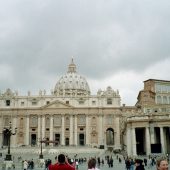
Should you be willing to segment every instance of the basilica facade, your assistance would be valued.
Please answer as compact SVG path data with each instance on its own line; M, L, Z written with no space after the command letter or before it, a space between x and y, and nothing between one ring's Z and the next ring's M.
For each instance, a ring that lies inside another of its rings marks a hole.
M60 77L50 95L45 92L47 91L39 91L39 95L32 95L30 91L26 96L19 95L18 92L8 89L0 94L0 142L1 146L7 146L8 144L7 135L3 129L11 127L12 132L17 128L17 132L16 135L11 135L11 147L30 146L30 147L39 146L43 140L44 147L71 146L83 146L96 147L102 149L106 149L111 148L115 151L119 152L123 151L130 155L161 153L170 153L170 81L159 80L151 79L144 81L144 89L139 92L136 105L132 106L121 105L121 98L118 90L114 90L109 86L103 90L98 90L97 95L91 95L90 89L88 83L84 77L77 73L77 69L76 66L72 60L68 67L67 73Z

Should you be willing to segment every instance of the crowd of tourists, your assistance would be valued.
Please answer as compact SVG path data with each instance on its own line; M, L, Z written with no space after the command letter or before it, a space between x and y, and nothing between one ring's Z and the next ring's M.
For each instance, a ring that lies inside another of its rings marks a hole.
M90 170L98 170L104 168L105 162L108 166L108 168L113 169L114 165L114 161L113 157L108 155L106 156L105 157L105 161L103 158L97 157L93 157L88 159L88 160L85 158L74 159L70 159L67 155L61 154L59 154L57 158L56 156L56 163L52 165L51 161L46 161L48 162L45 167L46 170L78 170L80 164L87 163L87 169ZM155 157L151 157L142 159L136 158L137 159L127 158L124 157L123 159L117 155L116 158L120 164L124 163L125 165L125 169L128 170L139 170L152 169L152 167L156 167L157 170L168 170L168 163L169 157L158 157L160 158Z
M80 165L82 164L86 166L88 170L101 170L108 166L108 168L113 169L115 163L123 165L124 163L125 170L146 170L150 169L150 170L154 169L159 170L168 170L168 167L169 155L167 155L163 157L153 156L149 156L147 159L146 157L141 159L141 158L124 157L121 155L117 155L109 154L104 157L97 157L85 158L87 157L78 158L78 157L77 153L73 158L69 158L68 155L64 154L60 154L55 157L55 162L57 163L52 164L52 160L50 159L41 159L37 162L39 167L46 170L81 170L81 166ZM25 170L31 170L36 169L35 167L35 163L33 159L29 160L24 160L23 161L21 157L18 157L18 161L23 163L22 164L22 169ZM12 168L15 169L15 167ZM116 162L115 160L116 157Z

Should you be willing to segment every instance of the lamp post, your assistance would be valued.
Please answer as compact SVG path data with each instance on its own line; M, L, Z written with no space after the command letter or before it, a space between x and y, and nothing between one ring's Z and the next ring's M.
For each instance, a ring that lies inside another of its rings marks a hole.
M12 158L10 152L10 145L11 135L16 135L17 131L17 128L15 128L15 132L14 133L12 132L11 121L9 124L9 128L4 128L3 131L6 136L7 140L8 148L8 152L5 159L7 161L12 161Z
M44 137L44 140L40 140L40 148L41 148L40 152L39 159L43 159L42 148L42 143L49 144L50 143L54 143L58 144L58 141L52 141L46 140Z
M40 141L40 145L41 149L39 157L41 159L43 159L42 148L42 143L45 141L41 140Z

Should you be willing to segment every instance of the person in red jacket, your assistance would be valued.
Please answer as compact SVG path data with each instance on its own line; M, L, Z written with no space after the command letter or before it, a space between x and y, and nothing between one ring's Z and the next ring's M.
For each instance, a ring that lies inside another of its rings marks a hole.
M48 169L49 167L49 170L75 170L75 169L74 165L71 165L69 164L67 159L65 155L64 154L60 154L59 156L58 154L58 162L57 163L53 165L49 165Z

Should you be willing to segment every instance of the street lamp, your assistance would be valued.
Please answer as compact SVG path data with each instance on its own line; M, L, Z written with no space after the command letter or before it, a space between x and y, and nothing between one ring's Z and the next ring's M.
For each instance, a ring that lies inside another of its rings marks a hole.
M8 152L6 156L5 160L10 161L12 161L12 158L10 152L10 145L11 135L16 135L17 131L17 128L15 128L15 132L14 133L12 132L11 121L9 124L9 128L4 128L3 131L7 139L8 148Z
M42 145L43 141L41 140L40 140L40 144L41 150L39 157L41 159L43 159L42 149Z
M45 137L44 139L43 137L43 141L41 137L40 143L41 151L40 152L39 159L43 159L42 148L42 143L46 143Z

